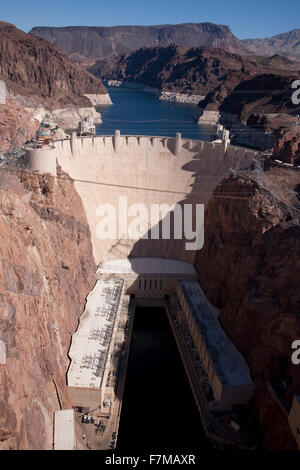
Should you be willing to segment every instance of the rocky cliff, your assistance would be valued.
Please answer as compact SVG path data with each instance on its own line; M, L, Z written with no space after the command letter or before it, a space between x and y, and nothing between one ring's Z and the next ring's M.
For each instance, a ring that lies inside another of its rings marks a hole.
M101 94L106 93L106 89L101 82L87 72L70 62L66 55L44 40L27 34L8 23L0 22L0 79L4 80L7 87L11 89L15 95L36 96L45 102L47 101L54 106L69 104L84 105L90 104L84 94Z
M278 159L282 161L290 164L294 164L300 166L300 126L298 122L298 125L292 127L281 131L280 135L273 148L273 155Z
M256 39L248 39L241 41L245 46L253 50L254 53L261 54L269 55L280 54L289 57L293 57L300 58L300 29L296 29L291 31L270 37L266 38Z
M164 47L172 45L178 45L190 47L200 47L204 46L224 49L234 53L246 54L252 51L235 37L228 26L218 25L211 23L186 23L188 24L147 26L88 27L84 26L58 27L36 27L32 29L31 33L47 40L69 55L72 60L84 64L106 57L112 57L130 52L143 47Z
M210 301L222 310L220 318L223 327L247 360L256 386L253 408L259 419L261 431L261 444L268 449L284 449L295 448L295 444L290 432L286 417L276 401L269 387L269 380L275 381L278 385L278 390L290 405L295 393L299 393L300 387L299 366L293 365L291 359L293 341L300 338L300 294L299 287L300 271L299 188L300 176L299 171L272 167L264 172L249 172L223 181L216 189L207 207L205 219L205 241L203 249L196 255L196 267L199 274L199 280Z
M219 84L230 71L243 69L243 57L234 54L230 54L225 51L219 49L203 48L194 48L190 49L179 46L171 46L167 47L142 48L134 52L126 54L110 59L100 60L88 70L94 75L105 80L125 80L129 82L138 83L169 91L184 93L193 93L201 95L205 95Z
M79 315L83 312L86 296L95 282L95 269L89 231L83 207L70 179L61 172L56 182L50 177L33 175L26 171L18 178L13 174L0 170L0 238L0 308L0 339L5 342L7 350L6 364L0 365L0 449L52 449L53 413L62 404L63 408L70 406L66 393L66 372L69 363L67 355L72 334L76 329Z
M201 95L206 95L205 100L200 102L201 108L205 110L215 110L235 114L240 118L246 119L254 112L292 112L297 111L291 100L292 90L291 85L293 81L299 79L300 75L294 62L278 55L270 57L250 56L242 56L219 49L211 48L186 48L178 46L171 46L164 48L159 47L151 48L143 48L137 51L110 59L101 60L88 69L92 74L101 79L132 82L154 87L165 91Z
M200 105L205 109L217 109L221 112L235 114L245 123L251 114L260 113L266 114L275 113L296 113L300 108L300 106L295 106L292 102L291 96L293 91L291 85L294 80L299 80L300 73L277 71L270 73L258 73L253 76L245 75L239 78L237 75L230 74L219 88L214 90Z
M36 133L39 127L39 122L35 119L30 111L26 109L22 103L17 99L11 97L7 99L6 104L0 104L0 154L6 152L10 149L13 150L20 147L24 142L31 139Z
M233 34L228 26L218 25L211 23L188 23L190 24L143 26L89 27L85 26L53 27L33 27L31 33L50 42L69 55L72 60L83 65L89 65L101 58L117 56L144 47L165 47L171 45L178 45L190 47L207 47L220 48L240 55L252 54L272 56L278 54L296 59L300 59L300 29L265 38L240 40Z

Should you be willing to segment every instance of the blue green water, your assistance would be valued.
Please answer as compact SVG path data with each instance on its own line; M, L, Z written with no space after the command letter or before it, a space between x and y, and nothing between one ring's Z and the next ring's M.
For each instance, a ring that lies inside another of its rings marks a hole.
M132 135L141 135L175 136L177 132L182 132L182 137L194 139L210 140L210 134L207 128L202 127L198 125L194 117L197 110L196 106L161 101L150 93L138 90L114 87L108 87L109 93L114 104L111 106L104 106L97 108L102 116L102 124L97 126L97 134L110 135L114 133L115 129L119 129L121 134Z

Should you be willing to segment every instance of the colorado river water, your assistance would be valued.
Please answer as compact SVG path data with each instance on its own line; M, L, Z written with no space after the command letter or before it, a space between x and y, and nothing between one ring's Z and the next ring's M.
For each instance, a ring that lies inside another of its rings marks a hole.
M120 422L117 450L122 453L132 451L134 455L145 452L163 450L175 451L208 450L211 444L206 440L201 424L200 418L177 348L168 320L167 315L163 308L137 308L135 316L131 347Z
M181 132L183 137L193 139L210 140L210 135L207 128L199 126L193 116L197 111L197 106L160 101L157 97L150 93L138 90L114 87L108 87L109 93L114 104L110 106L102 106L97 108L101 114L103 123L97 126L97 134L110 135L114 133L115 129L119 129L121 134L140 135L175 136L176 132Z

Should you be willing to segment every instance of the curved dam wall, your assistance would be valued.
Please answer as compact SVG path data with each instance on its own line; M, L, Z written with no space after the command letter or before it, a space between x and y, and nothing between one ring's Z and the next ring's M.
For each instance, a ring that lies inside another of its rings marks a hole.
M170 215L169 205L178 204L182 207L182 221L186 205L190 205L194 210L197 204L206 204L218 183L229 173L231 168L242 168L248 166L256 155L254 151L228 145L227 142L217 143L182 139L179 133L176 138L148 136L121 136L117 130L114 136L102 136L77 138L74 134L71 139L55 142L55 148L47 152L33 149L28 151L29 167L41 173L48 172L56 176L56 162L73 179L76 189L82 200L91 232L94 256L97 264L110 260L131 257L157 257L177 259L193 263L196 250L186 248L187 237L178 237L172 228L173 214L170 219L170 236L166 239L157 239L158 231ZM107 210L115 210L115 233L104 240L99 234ZM138 213L141 204L147 215L138 226L138 234L133 237L127 234L125 229ZM166 205L161 212L157 212L157 204ZM195 227L197 213L193 210L193 223ZM198 223L197 230L203 230Z

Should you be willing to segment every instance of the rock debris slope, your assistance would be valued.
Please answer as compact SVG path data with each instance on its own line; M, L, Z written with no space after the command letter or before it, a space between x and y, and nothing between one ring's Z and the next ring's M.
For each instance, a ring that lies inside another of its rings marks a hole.
M89 230L81 202L70 180L62 173L56 183L51 178L34 175L25 171L19 180L16 176L1 170L0 177L0 308L0 339L6 343L7 353L7 365L0 365L0 449L52 449L53 413L59 406L55 384L63 407L69 407L66 391L66 373L69 362L67 355L71 336L76 329L79 317L83 310L86 296L95 283L95 270Z

